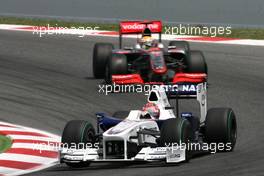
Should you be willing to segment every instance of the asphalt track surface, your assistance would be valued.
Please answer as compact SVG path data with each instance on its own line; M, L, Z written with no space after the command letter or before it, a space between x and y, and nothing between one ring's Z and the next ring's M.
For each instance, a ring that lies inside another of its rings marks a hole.
M60 135L66 122L72 119L86 119L95 124L94 112L103 111L112 114L115 110L138 109L145 103L145 96L140 94L112 94L108 96L98 93L97 85L103 81L93 79L91 65L93 43L101 41L105 41L117 43L117 38L111 38L89 37L79 38L75 36L52 36L40 38L27 32L18 32L0 31L0 120L28 126L51 132ZM202 176L207 175L237 175L241 176L256 175L264 175L263 165L264 161L264 132L263 128L264 124L263 116L264 112L263 102L264 72L264 54L263 47L216 44L191 43L191 48L203 50L209 66L209 94L208 99L209 107L223 106L232 107L237 115L238 127L238 140L234 153L221 153L194 158L190 162L169 166L162 163L148 164L137 164L133 165L120 163L114 164L92 164L89 168L71 170L64 165L58 165L42 171L30 174L34 176L43 176L102 175L120 175L124 176L141 175L190 175ZM188 101L182 109L187 111L187 107L195 110L195 104Z

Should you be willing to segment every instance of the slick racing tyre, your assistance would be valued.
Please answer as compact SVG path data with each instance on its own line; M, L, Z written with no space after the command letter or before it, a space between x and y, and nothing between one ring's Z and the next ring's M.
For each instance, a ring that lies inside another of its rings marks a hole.
M170 41L169 44L169 46L175 46L176 48L180 48L185 50L186 55L189 55L190 49L189 43L186 41Z
M105 82L108 84L111 84L112 82L112 75L118 75L127 74L128 72L127 58L126 55L122 54L113 54L111 58L108 60L108 64L106 66Z
M205 58L202 52L200 51L190 51L190 57L187 57L186 60L186 64L187 66L186 71L189 73L203 73L207 74L207 64L205 60Z
M93 74L95 78L99 79L104 78L105 72L105 68L107 61L110 57L114 48L114 46L110 43L97 43L94 45L93 56Z
M223 149L220 149L220 145L219 145L218 149L220 150L217 151L232 151L234 148L236 143L237 135L237 127L236 118L234 112L231 108L213 108L209 110L208 111L206 116L205 125L205 138L208 144L214 143L217 144L225 145L221 147Z
M169 46L173 46L177 48L175 49L180 49L184 51L184 53L178 52L176 53L178 54L174 54L174 58L176 58L178 60L182 60L182 63L185 65L187 65L186 61L190 56L190 46L188 42L186 41L170 41L169 44Z
M172 118L167 120L162 124L161 131L160 142L161 146L171 146L176 144L179 145L180 143L183 144L188 145L190 142L192 138L192 131L191 126L188 120L183 118ZM188 148L187 146L185 156L186 154L186 161L189 161L191 157L191 151L188 150Z
M77 149L82 149L86 148L86 145L89 145L91 147L92 144L93 146L95 139L95 131L93 127L89 122L80 120L72 120L67 123L63 131L62 138L62 145L65 146L67 145L70 148L74 146L77 146ZM89 166L90 163L88 162L82 162L74 163L66 162L67 165L71 167L84 167Z

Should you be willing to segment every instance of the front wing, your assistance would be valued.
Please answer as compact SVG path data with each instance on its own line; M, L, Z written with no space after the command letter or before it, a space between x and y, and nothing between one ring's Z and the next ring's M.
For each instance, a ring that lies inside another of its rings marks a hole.
M102 156L98 155L98 150L101 150L96 148L82 149L77 150L75 149L62 149L60 152L60 159L61 163L70 163L89 162L100 162L131 161L165 161L168 163L178 163L184 161L185 161L186 157L185 154L186 152L184 148L179 147L175 148L169 147L159 147L153 148L149 147L145 147L140 150L140 151L136 156L129 159L120 159L102 158Z
M165 84L162 82L144 82L140 74L127 74L123 75L112 75L112 82L116 84L124 85L129 84ZM173 81L170 83L174 84L186 82L193 83L201 83L206 81L207 77L207 75L203 73L176 73L174 76Z

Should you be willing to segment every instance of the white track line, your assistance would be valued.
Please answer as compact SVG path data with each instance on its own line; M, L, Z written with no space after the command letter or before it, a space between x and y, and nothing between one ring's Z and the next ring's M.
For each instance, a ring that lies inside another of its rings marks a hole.
M182 39L180 40L185 40L193 42L213 43L218 44L222 44L243 45L247 45L264 46L264 40L260 40L242 39L226 39L222 38L223 40L212 41L208 40L208 37L194 36L173 35L171 35L163 34L162 36L163 40L177 40L177 38ZM113 34L113 31L109 31L89 30L87 31L75 29L74 30L68 29L61 31L63 30L57 31L59 30L47 30L45 27L44 30L46 32L45 36L49 32L54 34L52 35L57 35L53 33L59 33L60 36L62 33L66 35L72 35L93 36L114 37L118 37L118 35L117 34ZM26 31L30 32L38 37L38 32L33 30L34 26L20 25L12 25L0 24L0 30L21 31ZM127 35L123 37L130 38L137 38L136 34L135 36L130 35L130 36ZM38 27L41 28L43 27ZM196 38L195 40L193 39Z

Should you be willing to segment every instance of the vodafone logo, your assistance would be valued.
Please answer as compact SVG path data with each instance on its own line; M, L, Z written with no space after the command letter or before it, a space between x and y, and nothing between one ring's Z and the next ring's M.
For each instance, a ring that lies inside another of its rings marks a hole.
M142 22L121 22L120 25L122 34L123 33L141 33L144 29L146 26L146 25L141 23ZM162 26L161 22L157 21L152 22L154 23L148 24L147 25L147 27L153 32L161 32L162 28Z
M126 30L128 29L131 30L132 29L136 30L141 29L142 31L145 27L145 25L143 24L133 23L135 24L124 24L123 23L122 28ZM155 24L150 24L149 23L148 28L153 29L159 29L159 25Z
M143 24L139 24L136 23L132 24L126 24L122 25L122 28L125 29L143 29L144 27L144 25Z

